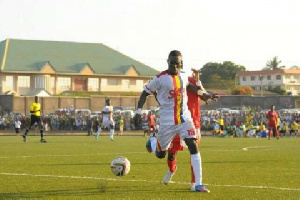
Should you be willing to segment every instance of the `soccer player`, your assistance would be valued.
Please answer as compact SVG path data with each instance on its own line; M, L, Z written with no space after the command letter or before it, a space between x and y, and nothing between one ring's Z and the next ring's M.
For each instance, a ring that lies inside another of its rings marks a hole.
M157 136L157 148L155 153L158 158L164 158L166 155L166 151L169 147L173 139L176 135L180 135L181 139L183 139L188 147L191 157L191 162L194 171L196 184L195 191L200 192L210 192L202 183L202 174L201 159L196 140L196 131L191 116L191 114L187 107L187 96L186 92L187 88L196 93L203 94L207 99L212 98L211 94L198 91L197 87L188 84L188 79L184 72L179 72L183 64L181 53L176 50L170 52L167 61L168 65L168 69L156 76L145 86L138 102L136 114L141 114L141 110L146 100L147 96L156 92L156 96L160 106L159 115L160 113L160 124Z
M142 115L141 122L142 129L144 132L144 138L147 134L148 136L149 129L148 118L147 113L143 113Z
M95 139L98 140L99 134L102 130L103 128L108 127L110 128L110 140L113 141L114 141L114 137L113 139L114 133L114 126L115 124L112 116L113 112L113 106L111 106L111 101L110 99L106 99L106 105L103 107L102 112L102 120L103 118L102 125L102 129L100 125L99 128L97 132L95 134Z
M123 115L121 115L119 121L118 120L120 132L120 133L118 134L123 135L123 130L124 124Z
M276 111L275 110L275 106L273 105L272 104L270 112L269 110L267 114L268 122L268 140L270 140L271 135L271 131L275 132L277 139L279 139L279 133L277 129L277 121L278 115Z
M200 143L201 135L200 131L201 123L200 100L201 99L205 101L206 101L204 98L193 92L189 90L187 90L188 102L187 101L189 112L190 110L191 114L196 131L197 144L199 147ZM176 136L172 141L172 142L169 149L168 150L168 157L167 162L169 169L166 174L163 180L163 184L168 184L171 180L175 173L177 168L176 165L177 160L176 157L177 152L183 150L183 146L181 143L180 137ZM204 93L206 93L206 91L202 85L201 81L199 79L199 73L196 69L192 69L193 73L193 77L188 77L188 82L196 87ZM193 169L193 167L191 164L191 190L195 192L195 177Z
M31 116L30 117L30 122L29 127L27 127L23 136L23 141L26 142L26 137L31 127L36 123L38 124L40 131L41 138L39 142L46 143L46 141L43 137L43 123L40 116L41 114L41 106L39 102L39 97L37 96L35 96L35 102L32 103L30 109Z
M22 124L20 120L19 121L19 117L18 119L17 117L14 123L15 131L16 133L20 133L21 124Z
M155 122L155 114L154 116L153 111L149 111L148 118L149 133L149 135L153 132L155 132L156 123Z

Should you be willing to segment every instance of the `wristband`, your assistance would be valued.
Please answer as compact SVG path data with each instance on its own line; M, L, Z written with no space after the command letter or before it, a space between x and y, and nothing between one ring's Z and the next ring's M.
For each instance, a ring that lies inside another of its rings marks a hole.
M138 108L135 113L141 115L142 109L140 108Z
M201 96L205 93L201 90L198 90L197 93L197 94Z

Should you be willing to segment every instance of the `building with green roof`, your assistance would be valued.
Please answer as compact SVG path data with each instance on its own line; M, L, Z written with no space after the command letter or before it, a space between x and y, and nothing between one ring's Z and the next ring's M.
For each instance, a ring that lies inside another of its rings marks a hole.
M99 43L85 43L58 41L24 40L13 39L7 39L0 42L0 84L1 82L0 94L12 93L24 96L31 95L36 91L44 90L53 96L65 91L96 92L109 94L127 92L141 92L145 84L154 76L160 72L107 46Z

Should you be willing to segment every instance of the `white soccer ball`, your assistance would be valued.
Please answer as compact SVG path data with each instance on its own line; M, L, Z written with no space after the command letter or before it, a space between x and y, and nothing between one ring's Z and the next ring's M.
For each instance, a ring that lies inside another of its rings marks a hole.
M119 156L115 158L111 163L111 171L117 176L123 176L127 175L130 171L130 161L126 158L122 156Z

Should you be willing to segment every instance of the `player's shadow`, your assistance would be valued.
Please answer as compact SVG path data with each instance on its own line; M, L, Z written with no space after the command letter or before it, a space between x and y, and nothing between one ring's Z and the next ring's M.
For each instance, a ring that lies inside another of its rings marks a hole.
M114 197L115 198L124 198L124 195L128 194L132 195L132 193L136 192L140 194L142 193L146 193L153 192L153 188L149 187L140 188L137 190L134 188L130 186L126 187L122 186L122 189L118 188L114 186L107 187L107 185L105 184L100 184L98 187L81 189L77 189L51 190L38 191L28 192L16 192L4 193L0 193L0 199L35 199L35 198L39 199L46 198L46 199L50 198L64 198L69 197L80 198L84 199L88 197L90 198L99 199L99 198L103 193L107 193ZM163 190L164 194L166 192L180 192L182 195L182 192L190 193L190 189L181 189L177 188L175 189L171 189ZM159 189L157 192L161 192Z
M72 197L70 196L78 197L82 196L83 197L90 196L99 195L99 190L96 188L88 188L84 189L80 189L76 190L77 189L67 190L48 190L44 191L24 192L18 192L12 193L14 192L6 193L0 193L0 199L29 199L38 198L38 199L42 198L61 197Z

